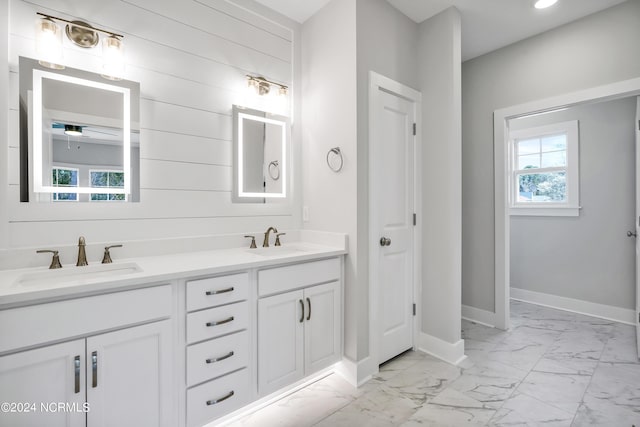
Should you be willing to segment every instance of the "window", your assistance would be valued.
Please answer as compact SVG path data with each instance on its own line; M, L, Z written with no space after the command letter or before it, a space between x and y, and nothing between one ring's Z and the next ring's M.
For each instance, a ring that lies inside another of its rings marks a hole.
M90 170L90 183L91 187L114 188L124 188L124 172L115 170ZM90 193L90 201L126 201L126 193Z
M52 167L52 186L57 187L78 187L78 169L63 167ZM71 193L52 193L52 201L78 201L78 193Z
M578 121L571 121L538 127L510 131L511 152L510 213L516 215L578 216L579 208Z

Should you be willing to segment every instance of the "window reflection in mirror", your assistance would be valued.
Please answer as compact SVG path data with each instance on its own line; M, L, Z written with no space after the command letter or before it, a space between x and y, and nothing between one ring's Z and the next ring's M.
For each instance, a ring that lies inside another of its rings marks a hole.
M21 170L21 200L64 202L114 202L139 201L139 83L126 81L110 82L93 73L67 68L58 72L41 68L36 61L26 58L20 58Z
M269 198L286 198L287 192L289 123L287 118L256 110L235 106L233 107L234 125L234 202L266 203Z

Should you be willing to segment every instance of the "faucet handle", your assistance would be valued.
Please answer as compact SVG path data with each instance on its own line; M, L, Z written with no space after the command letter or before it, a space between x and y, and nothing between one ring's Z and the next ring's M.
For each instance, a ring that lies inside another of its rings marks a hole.
M255 236L251 235L246 235L245 238L251 238L252 240L250 245L250 249L254 249L257 248L255 241Z
M113 263L110 255L110 249L113 248L118 248L123 246L122 244L118 244L116 245L106 246L105 249L102 261L102 265L103 264Z
M49 269L57 269L62 268L59 257L59 252L56 250L38 250L35 252L40 253L52 253L53 255L51 263L49 267Z
M281 246L280 237L282 235L286 235L286 233L279 233L275 235L277 236L276 237L275 246Z

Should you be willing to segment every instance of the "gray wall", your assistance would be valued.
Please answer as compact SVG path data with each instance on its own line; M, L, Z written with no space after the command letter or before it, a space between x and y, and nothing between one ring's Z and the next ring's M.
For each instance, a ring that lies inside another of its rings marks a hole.
M564 111L510 121L510 129L519 129L572 120L579 120L580 186L580 215L576 217L511 216L511 286L517 288L626 308L634 309L635 281L635 240L626 237L626 230L634 230L635 205L635 121L636 97L626 99L573 107Z
M367 324L359 325L359 312L367 309L368 303L358 297L359 283L357 265L359 255L357 241L357 160L356 109L356 0L334 0L305 22L302 28L302 96L304 100L302 107L302 150L303 204L309 210L309 221L303 224L305 229L340 232L348 234L349 251L345 264L344 353L350 359L359 360L361 334L366 338ZM340 173L334 173L326 165L326 154L329 149L337 146L341 148L344 158L344 167Z
M461 20L459 12L452 7L420 24L419 51L420 88L422 92L422 178L422 282L422 331L454 345L460 340L461 319L461 149Z
M556 95L640 76L640 57L637 44L640 39L640 0L631 0L617 6L532 38L465 62L462 68L462 147L463 192L462 213L462 298L463 304L494 312L494 277L493 116L494 110Z

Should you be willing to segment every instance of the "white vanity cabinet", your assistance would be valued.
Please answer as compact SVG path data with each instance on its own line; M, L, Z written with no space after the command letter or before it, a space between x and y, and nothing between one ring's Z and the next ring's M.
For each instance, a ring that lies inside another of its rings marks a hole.
M250 402L252 395L250 356L251 351L249 293L249 273L243 272L234 274L186 281L186 303L187 307L186 322L186 397L187 427L198 427L241 407Z
M16 412L0 414L0 424L14 427L33 426L69 426L108 427L173 426L172 393L172 367L171 288L163 286L55 302L0 311L0 341L3 349L12 353L0 357L0 402L16 403ZM47 345L42 344L79 336L83 337L59 344ZM10 352L15 348L43 346L24 351ZM104 334L98 331L118 329ZM25 324L29 329L15 327ZM29 405L29 413L25 412L25 405ZM143 322L151 322L137 326L132 326Z
M341 265L339 257L323 260L258 271L258 366L258 387L260 395L266 395L331 365L341 358Z

